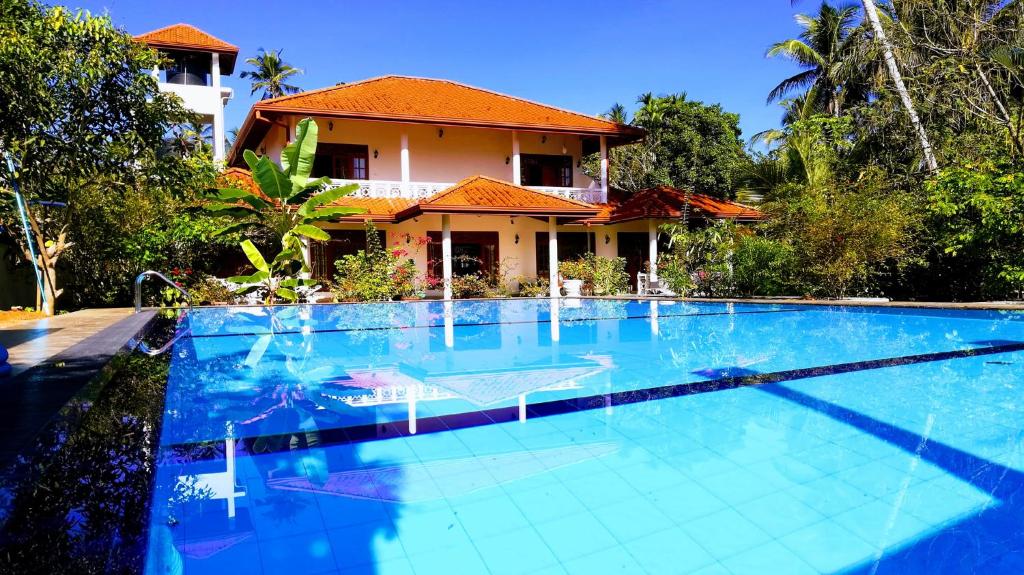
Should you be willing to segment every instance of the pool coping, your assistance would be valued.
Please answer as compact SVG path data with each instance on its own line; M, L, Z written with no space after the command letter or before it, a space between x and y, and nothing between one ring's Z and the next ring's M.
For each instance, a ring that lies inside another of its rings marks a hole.
M799 305L833 307L863 307L931 309L988 310L1024 311L1024 301L1016 302L923 302L896 300L892 301L844 299L806 299L796 296L765 297L759 298L724 298L678 297L627 294L612 296L602 296L558 297L559 301L574 300L623 301L671 301L689 303L725 303L759 305ZM353 305L372 304L408 304L445 302L510 301L520 300L525 301L550 300L550 297L511 297L504 297L450 299L419 299L384 301L364 301L252 304L238 304L191 306L195 309L288 307ZM155 310L160 308L143 308L147 310Z
M91 384L104 377L112 360L118 355L135 349L135 341L150 329L157 313L148 311L129 316L87 337L41 362L0 383L8 393L7 399L0 404L0 431L6 439L0 451L0 473L9 474L20 457L31 455L37 438L56 421L65 407L89 389Z

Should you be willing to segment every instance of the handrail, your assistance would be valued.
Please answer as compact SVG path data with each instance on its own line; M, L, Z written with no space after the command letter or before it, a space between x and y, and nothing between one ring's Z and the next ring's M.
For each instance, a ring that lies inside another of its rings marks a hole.
M181 338L190 333L190 328L177 331L173 337L161 347L155 350L151 349L141 338L132 338L129 342L129 347L134 349L149 356L161 355L174 345Z
M153 276L157 277L181 293L185 299L185 304L191 311L192 307L190 301L190 297L189 293L173 281L161 273L153 270L148 270L139 274L135 280L135 291L134 293L135 313L140 313L142 306L142 295L141 290L142 284L146 277Z

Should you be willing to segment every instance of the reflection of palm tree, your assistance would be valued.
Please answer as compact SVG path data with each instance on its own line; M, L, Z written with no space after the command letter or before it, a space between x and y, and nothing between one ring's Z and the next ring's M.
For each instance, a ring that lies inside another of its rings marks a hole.
M296 75L303 73L303 71L284 62L281 58L281 50L266 51L261 48L258 56L246 59L246 63L252 66L253 70L242 71L240 78L250 78L252 82L251 95L263 90L262 99L276 98L288 94L293 94L301 91L300 87L287 83L289 79Z

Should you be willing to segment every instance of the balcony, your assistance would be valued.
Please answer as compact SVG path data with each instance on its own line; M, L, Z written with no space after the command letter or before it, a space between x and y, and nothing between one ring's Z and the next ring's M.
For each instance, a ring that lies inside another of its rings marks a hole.
M455 183L423 182L412 181L408 182L380 180L355 180L333 179L328 187L333 188L353 184L357 184L358 188L350 197L369 198L404 198L416 200L424 199L451 187ZM589 188L530 186L525 186L533 190L589 203L607 203L607 197L597 185Z

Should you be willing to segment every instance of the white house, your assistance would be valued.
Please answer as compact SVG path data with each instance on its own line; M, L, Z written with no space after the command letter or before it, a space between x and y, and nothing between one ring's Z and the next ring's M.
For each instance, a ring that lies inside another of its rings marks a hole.
M185 106L200 115L204 124L212 125L214 160L220 163L225 157L225 132L224 107L233 96L233 89L222 86L222 77L232 75L239 48L188 24L176 24L136 36L136 40L156 49L173 63L165 69L155 68L152 75L158 80L161 91L174 93L180 96Z
M336 258L365 247L364 220L373 220L384 233L388 245L408 248L423 273L449 281L452 276L502 266L509 276L557 278L557 262L590 252L607 257L624 256L632 280L646 263L656 272L659 224L688 212L692 218L758 219L761 215L751 208L669 188L653 188L620 203L607 185L608 149L643 139L642 129L447 80L399 76L386 76L260 101L250 111L226 160L235 175L244 175L242 153L246 148L277 159L303 117L313 117L320 131L313 176L329 176L335 185L358 184L358 191L337 204L365 208L365 215L341 217L326 226L333 240L313 246L314 273L329 278ZM594 179L583 170L583 157L596 153L600 159L600 174ZM415 251L415 238L431 238L425 249Z

